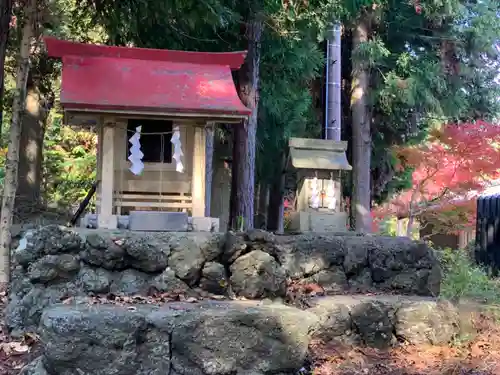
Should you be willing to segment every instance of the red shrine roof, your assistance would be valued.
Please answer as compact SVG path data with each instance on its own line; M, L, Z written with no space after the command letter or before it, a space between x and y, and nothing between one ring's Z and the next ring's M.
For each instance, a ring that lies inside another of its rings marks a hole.
M115 113L120 112L134 112L148 114L160 114L181 115L247 117L252 111L244 106L239 98L232 78L231 69L238 69L243 63L247 52L223 53L207 53L120 47L86 44L63 41L52 38L44 38L49 57L62 58L63 65L61 91L61 103L65 110L74 111L101 112Z

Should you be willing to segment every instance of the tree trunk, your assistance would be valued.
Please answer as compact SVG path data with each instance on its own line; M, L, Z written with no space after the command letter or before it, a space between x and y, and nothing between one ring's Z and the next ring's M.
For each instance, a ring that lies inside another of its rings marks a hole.
M371 231L371 221L370 206L371 201L370 186L371 177L370 173L371 153L371 118L368 99L370 76L369 72L363 61L353 61L351 101L352 120L353 152L353 195L351 203L351 208L354 218L354 227L357 231L366 233ZM353 51L360 47L361 44L368 41L369 26L368 25L368 13L361 16L353 31Z
M262 181L258 184L257 211L255 227L259 229L267 229L267 218L269 203L269 186L266 181Z
M284 228L284 217L283 219L284 208L285 175L284 171L286 159L285 153L282 153L279 159L279 163L276 164L274 181L271 185L269 197L268 220L268 230L281 233Z
M31 86L27 91L25 110L22 120L22 127L20 145L18 179L18 184L15 207L16 217L21 221L28 219L34 213L39 212L41 205L42 165L42 160L43 156L42 152L46 117L46 111L44 107L42 96L35 87Z
M257 128L259 74L260 64L260 46L263 24L255 12L246 26L246 37L248 41L248 52L245 63L240 70L238 78L240 98L245 105L252 110L250 117L241 125L234 126L233 137L233 152L230 226L239 230L245 230L252 229L254 224L254 195L255 173L256 132Z
M13 0L2 0L0 3L0 142L1 140L1 135L3 119L3 109L4 87L4 81L5 77L4 70L7 47L10 24L12 14L12 10Z
M5 166L5 174L3 196L0 220L0 283L8 283L10 279L10 260L11 230L17 186L17 181L19 158L19 147L21 135L21 124L26 102L26 89L30 66L30 56L31 44L34 37L34 30L33 25L36 15L36 0L28 0L26 6L26 15L25 24L22 31L22 38L18 63L16 86L16 93L14 99L12 110L12 117L7 155Z

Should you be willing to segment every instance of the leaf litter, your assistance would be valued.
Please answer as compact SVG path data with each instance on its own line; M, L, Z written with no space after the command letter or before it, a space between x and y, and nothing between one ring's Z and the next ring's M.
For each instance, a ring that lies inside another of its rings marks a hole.
M24 365L36 357L39 349L39 338L37 334L33 333L25 333L22 338L14 339L9 336L4 324L4 313L8 298L5 288L0 289L0 374L5 375L17 375Z
M345 345L313 341L310 346L310 364L312 372L316 375L355 375L359 374L376 375L500 375L500 326L497 320L482 313L474 317L474 327L477 333L471 340L453 345L433 346L415 346L407 344L402 344L390 350L380 350L369 348L351 347Z

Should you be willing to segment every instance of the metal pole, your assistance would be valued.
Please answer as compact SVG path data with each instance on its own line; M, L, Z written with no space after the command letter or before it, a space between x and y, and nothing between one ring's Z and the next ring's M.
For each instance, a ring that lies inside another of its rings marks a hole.
M336 23L329 32L329 38L327 46L327 91L326 116L327 120L326 129L326 139L329 139L337 141L341 141L341 29L340 24Z
M329 77L330 55L330 39L327 39L327 48L326 65L325 63L326 70L325 74L326 78L325 97L325 103L324 122L325 120L324 129L324 138L328 140L329 108L329 94L330 88L329 81Z

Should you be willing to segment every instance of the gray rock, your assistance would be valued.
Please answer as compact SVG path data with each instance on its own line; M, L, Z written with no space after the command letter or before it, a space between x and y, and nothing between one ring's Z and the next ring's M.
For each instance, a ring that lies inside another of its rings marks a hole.
M19 374L20 375L49 375L46 370L43 363L43 357L39 357L24 367L22 369Z
M407 302L403 302L397 311L396 315L395 330L397 336L414 345L426 344L437 345L444 345L449 343L459 332L459 315L456 308L450 303L446 301L424 301L414 302L411 301Z
M309 342L308 331L316 322L314 315L295 309L279 305L259 306L252 304L228 304L218 308L198 309L179 317L172 334L172 365L175 371L180 373L217 374L241 373L264 374L284 372L293 372L303 365Z
M314 302L314 306L306 310L318 316L320 322L313 332L313 336L327 342L333 340L344 342L349 341L374 347L385 348L394 344L397 337L412 344L419 345L441 345L449 343L459 332L460 321L457 307L445 301L439 301L431 298L415 297L406 297L391 295L365 296L358 295L356 296L341 296L317 298Z
M204 267L202 271L202 277L200 281L200 287L204 290L210 293L222 295L226 293L229 282L226 275L226 271L223 265L219 263L215 262L207 262Z
M323 342L338 341L345 341L345 338L354 335L350 313L351 307L355 302L349 301L345 302L346 298L342 297L335 299L328 297L316 301L316 305L308 310L318 316L320 322L313 332L313 337L322 340Z
M141 271L153 273L163 271L168 265L168 258L170 254L170 248L166 242L163 242L151 236L141 237L136 236L125 239L122 246L125 251L132 259L128 260L128 262L132 267Z
M181 279L191 286L196 284L199 280L201 275L201 270L205 262L205 258L201 248L193 237L188 235L179 237L171 241L171 254L169 260L169 267L173 269L177 277Z
M255 250L240 257L231 265L230 270L231 274L230 281L233 291L238 295L250 298L275 297L284 296L286 285L286 276L284 271L272 256L260 250Z
M275 241L275 235L269 232L259 229L254 229L247 232L246 235L247 240L251 242L272 243L276 242Z
M115 278L110 286L110 293L117 295L146 295L148 291L151 284L151 276L143 272L138 271L133 269L128 269L121 272L115 274Z
M34 232L29 241L29 247L37 251L43 249L43 254L57 254L62 253L77 252L81 250L83 243L82 237L77 232L59 225L48 225Z
M355 275L359 275L368 265L368 255L372 248L373 249L372 239L364 237L362 238L366 240L363 242L359 240L359 237L351 236L345 238L345 245L347 249L343 265L344 270L348 277L351 277Z
M344 244L344 237L320 235L285 236L276 237L276 245L273 247L274 255L286 271L286 275L295 279L314 274L327 269L333 266L340 266L343 264L346 252Z
M431 284L414 277L412 278L411 274L415 274L417 270L427 270L434 275L440 275L440 268L439 263L433 251L424 242L417 242L405 237L391 237L371 236L372 247L369 252L369 264L372 274L372 278L374 282L386 287L395 287L406 292L410 292L422 295L439 295L439 286L435 281L431 280Z
M39 322L43 311L46 307L59 303L66 298L81 295L80 289L74 283L63 283L52 285L38 285L34 286L24 295L11 298L5 310L5 323L12 335L16 337L20 336L25 332L37 332Z
M46 311L41 319L40 332L42 340L45 344L44 357L44 365L49 373L61 375L102 375L115 374L126 375L145 374L140 367L140 345L146 341L147 325L144 315L136 311L128 311L115 306L97 306L75 305L73 306L56 306ZM161 350L170 343L166 332L163 336L163 344L156 349L166 355L163 361L169 362L168 350Z
M127 266L126 257L126 253L124 249L113 242L110 238L104 237L99 234L92 234L87 236L86 240L87 244L86 249L81 254L81 259L89 265L100 267L110 270L124 270Z
M209 262L219 259L222 254L224 245L224 235L220 233L199 232L188 233L188 237L192 239L200 248L202 252L204 259Z
M396 306L376 300L368 300L352 307L351 312L351 318L355 330L359 335L363 344L371 347L380 348L386 348L391 346L396 342L396 338L393 334L394 328Z
M43 256L48 254L55 255L61 253L72 253L80 251L83 246L83 241L79 234L62 226L56 225L50 225L33 231L28 231L20 242L25 242L25 246L19 246L14 252L14 258L17 263L25 267L29 266L33 262Z
M346 276L343 270L339 267L333 267L329 269L321 271L303 280L306 283L313 283L318 285L322 287L325 292L330 293L340 293L345 291L349 287Z
M110 285L112 281L112 274L107 270L100 268L94 268L83 266L80 270L78 276L78 280L81 284L84 291L86 292L100 294L109 293Z
M371 272L370 268L364 268L359 274L354 276L353 278L349 279L350 289L354 292L366 292L372 289L373 283Z
M96 233L91 233L86 235L86 243L91 247L97 249L105 250L108 246L108 242L100 235Z
M159 308L140 306L133 310L118 306L94 305L62 305L53 307L45 312L40 325L42 341L45 345L43 361L48 372L60 375L98 375L113 374L117 375L176 374L209 374L218 375L244 373L250 374L289 373L296 371L303 365L309 342L308 332L317 322L315 315L304 311L279 305L260 306L255 303L225 303L206 302L198 304L177 304Z
M176 277L175 273L172 269L168 268L159 275L154 278L151 285L160 292L165 293L186 293L191 291L188 285L180 279Z
M33 283L45 283L56 280L69 280L73 278L80 267L80 263L78 258L71 254L63 254L59 255L46 255L32 263L28 269L28 276Z
M250 248L247 243L243 234L239 233L230 232L225 233L223 251L222 256L222 260L224 264L230 264L234 262L238 257L250 251Z

